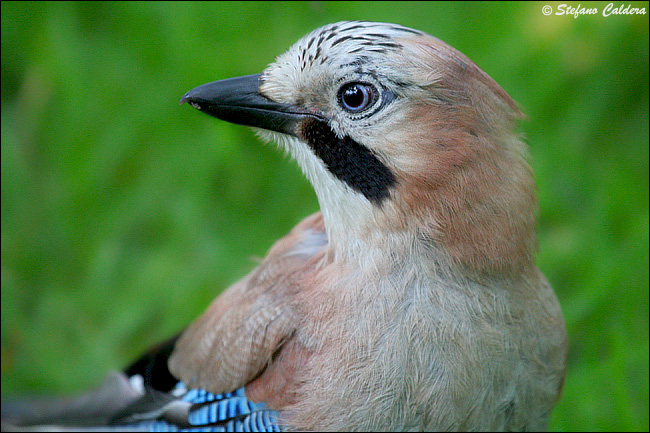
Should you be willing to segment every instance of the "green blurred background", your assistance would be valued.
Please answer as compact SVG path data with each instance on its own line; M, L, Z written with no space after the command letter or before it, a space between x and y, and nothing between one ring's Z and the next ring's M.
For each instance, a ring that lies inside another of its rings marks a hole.
M74 392L98 383L108 369L122 368L150 345L175 333L204 310L215 294L250 270L276 239L317 208L316 197L296 166L272 146L262 145L250 130L206 117L177 101L188 89L213 80L258 72L305 33L329 22L352 19L395 22L431 33L464 52L502 85L529 115L522 127L530 143L539 189L539 265L553 284L563 306L571 341L569 372L563 397L553 415L552 430L648 430L648 2L632 3L647 10L645 15L544 16L541 3L308 2L230 3L15 3L2 1L2 395ZM582 3L603 10L607 3Z

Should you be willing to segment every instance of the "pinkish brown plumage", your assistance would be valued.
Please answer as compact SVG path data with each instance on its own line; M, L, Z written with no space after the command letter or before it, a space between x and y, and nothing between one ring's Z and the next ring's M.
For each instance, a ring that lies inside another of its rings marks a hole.
M341 22L319 28L296 43L261 74L207 84L188 92L181 101L222 120L259 128L261 137L275 140L295 158L314 187L322 208L277 242L257 268L226 291L179 338L169 359L169 371L189 388L200 388L219 395L244 387L247 399L264 402L266 409L278 411L278 418L264 427L314 431L544 430L564 381L567 347L565 326L556 295L535 264L535 188L526 148L516 128L521 112L503 89L463 54L431 35L389 23ZM184 416L197 414L206 403L187 398ZM245 413L228 420L249 420Z
M260 95L301 117L261 135L278 140L296 159L316 189L323 216L312 216L278 243L252 275L216 300L202 319L185 332L171 360L171 371L189 384L217 392L247 384L250 398L264 400L282 413L288 428L299 430L499 430L543 428L560 391L565 368L566 338L561 312L551 288L535 266L535 187L525 148L517 130L518 108L506 92L465 56L432 36L391 24L354 22L329 25L306 36L265 70L260 79ZM371 165L382 194L373 191L362 174L348 173L329 160L332 152L340 152L348 167ZM263 343L235 345L225 336L257 335L247 327L251 320L263 331ZM342 94L352 82L368 88L351 90L352 102L368 97L368 106L359 111L346 109ZM248 368L240 380L221 387L221 379L241 363ZM201 110L222 118L190 94L186 98ZM366 150L387 170L387 174L364 159ZM229 320L231 309L242 315L239 320ZM196 354L211 353L196 362ZM247 118L234 121L251 125Z

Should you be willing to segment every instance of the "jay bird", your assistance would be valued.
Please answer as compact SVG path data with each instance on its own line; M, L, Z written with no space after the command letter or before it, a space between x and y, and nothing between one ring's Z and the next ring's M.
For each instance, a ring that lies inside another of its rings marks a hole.
M261 73L204 84L186 93L180 101L221 120L256 128L263 139L275 141L295 159L315 189L320 208L274 245L257 268L214 300L205 313L175 338L155 348L122 373L112 373L102 388L76 398L3 407L3 429L23 429L28 424L70 429L228 431L540 430L544 429L564 383L567 352L567 336L560 306L552 288L535 264L535 186L524 143L517 129L521 113L507 92L463 54L426 33L394 24L353 21L325 25L302 38Z

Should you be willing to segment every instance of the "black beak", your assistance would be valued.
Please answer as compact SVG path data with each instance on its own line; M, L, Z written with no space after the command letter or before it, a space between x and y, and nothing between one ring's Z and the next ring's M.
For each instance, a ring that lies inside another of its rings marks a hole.
M272 101L259 93L260 74L246 76L222 80L202 85L191 90L182 97L180 104L187 102L195 108L212 116L232 123L275 131L296 136L298 123L306 117L315 117L306 113L301 113L293 106Z

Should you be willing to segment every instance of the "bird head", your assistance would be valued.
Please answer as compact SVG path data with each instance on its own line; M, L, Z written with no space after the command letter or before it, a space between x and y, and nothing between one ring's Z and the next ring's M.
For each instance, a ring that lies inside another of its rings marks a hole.
M260 74L209 83L189 91L180 101L222 120L257 128L262 137L276 141L296 159L315 189L321 207L332 254L348 260L371 251L437 251L437 255L471 270L494 273L519 271L531 267L536 244L534 215L536 204L532 174L526 159L526 148L517 130L521 111L502 88L466 56L445 43L425 33L394 24L353 21L325 25L302 38Z

